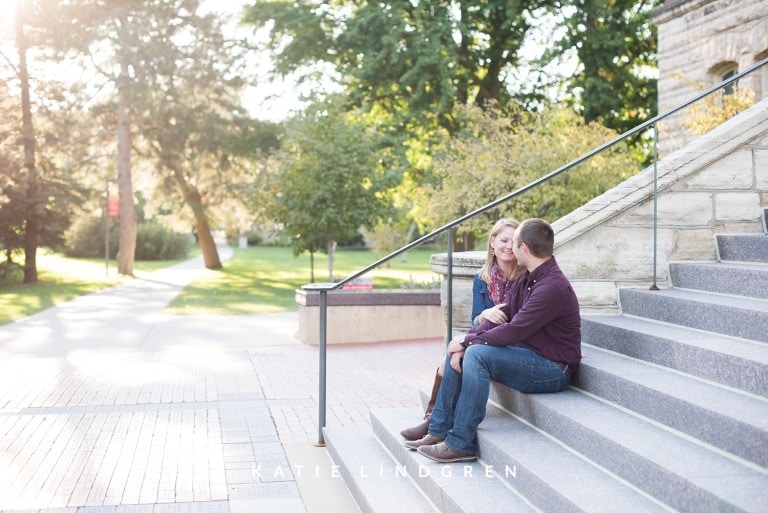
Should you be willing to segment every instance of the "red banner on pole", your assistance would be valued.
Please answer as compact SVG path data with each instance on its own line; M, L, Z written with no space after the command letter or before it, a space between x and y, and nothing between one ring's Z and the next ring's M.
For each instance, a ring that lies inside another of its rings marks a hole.
M119 214L119 197L110 195L108 199L107 206L107 212L108 216L113 217L117 217Z

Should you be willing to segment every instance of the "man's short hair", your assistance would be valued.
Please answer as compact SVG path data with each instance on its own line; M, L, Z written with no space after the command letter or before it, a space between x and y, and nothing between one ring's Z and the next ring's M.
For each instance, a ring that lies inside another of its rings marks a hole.
M554 232L550 224L542 219L536 218L532 218L526 220L521 223L518 229L518 244L525 243L534 256L540 258L552 257L554 245Z

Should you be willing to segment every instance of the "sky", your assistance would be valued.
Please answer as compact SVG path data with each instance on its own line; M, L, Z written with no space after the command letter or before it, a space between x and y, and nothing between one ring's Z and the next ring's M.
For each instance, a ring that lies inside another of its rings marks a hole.
M302 86L289 78L281 79L270 76L272 69L267 53L260 55L254 55L254 62L257 73L257 81L259 85L246 87L242 96L244 105L254 117L264 120L279 121L286 119L294 112L302 109L304 105L301 99L302 95L307 95L310 91L310 84ZM242 33L244 37L254 37L252 28L240 26L236 23L244 6L254 4L256 0L205 0L203 4L203 9L208 9L230 15L233 20L234 30ZM329 82L326 87L333 87Z
M267 55L254 55L254 62L258 77L256 82L260 85L247 87L243 92L243 104L255 118L272 121L280 121L290 116L291 113L302 108L301 95L309 92L309 86L301 87L289 79L270 78L271 64ZM202 8L213 10L232 16L234 26L244 5L251 4L256 0L205 0ZM7 40L11 38L13 33L13 16L16 0L0 0L0 37ZM15 62L17 58L13 45L9 43L4 45L0 50ZM238 31L242 31L244 35L252 33L252 29L247 27L234 27Z
M15 7L16 0L0 0L0 33L4 34L9 33L12 29L13 12Z
M255 118L272 121L282 121L304 106L301 97L310 93L312 87L329 90L335 87L329 79L326 83L300 85L290 78L276 78L271 76L271 64L268 54L254 54L254 69L257 75L257 85L247 87L243 92L243 104ZM252 28L239 25L238 20L244 6L254 4L257 0L203 0L202 9L216 11L231 17L233 30L242 33L243 37L257 37ZM538 33L534 32L533 37L528 42L522 53L524 59L532 59L541 52L547 38L552 36L551 20L539 20L540 25ZM12 32L12 14L14 5L17 0L0 0L0 35L10 36ZM518 82L522 84L528 83L523 77L519 77ZM524 67L515 73L531 72ZM551 69L544 71L552 73L559 71ZM4 49L6 53L10 48L6 45ZM550 95L558 95L557 91L553 91Z

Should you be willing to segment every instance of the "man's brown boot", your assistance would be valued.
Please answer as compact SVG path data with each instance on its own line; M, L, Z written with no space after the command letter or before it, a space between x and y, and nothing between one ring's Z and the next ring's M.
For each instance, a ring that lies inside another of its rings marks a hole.
M408 441L413 441L422 439L428 432L429 421L434 407L442 378L442 376L436 371L432 392L426 409L423 422L415 426L403 430L400 433L403 438Z
M404 442L404 446L409 449L414 450L418 450L419 447L429 446L441 443L445 438L435 436L430 434L428 434L420 440L412 441L408 441Z

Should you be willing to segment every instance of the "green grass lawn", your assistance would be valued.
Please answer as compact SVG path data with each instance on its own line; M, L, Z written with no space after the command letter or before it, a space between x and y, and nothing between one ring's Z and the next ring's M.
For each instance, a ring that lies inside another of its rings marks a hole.
M38 279L40 283L33 285L21 285L23 275L20 269L0 279L0 325L4 325L82 295L119 284L131 278L117 275L115 261L110 261L108 270L104 259L81 259L69 258L41 249L37 256ZM178 261L135 262L134 272L139 275L178 263Z
M180 314L256 314L296 310L295 290L311 281L311 267L309 254L304 254L294 258L290 248L266 247L254 247L245 249L235 249L234 257L225 263L223 270L207 271L204 277L189 285L169 304L169 312ZM415 285L422 288L429 285L439 286L438 277L431 269L428 259L436 250L428 248L420 248L409 252L405 262L399 257L371 273L374 289L397 289L408 288ZM334 279L342 279L362 269L378 259L372 252L365 250L339 249L336 254L334 265ZM328 257L324 254L316 254L314 259L315 281L322 282L328 281Z
M207 270L202 278L189 285L169 306L169 314L251 314L296 310L295 289L310 282L310 259L308 254L294 257L290 248L255 247L246 249L235 249L234 257L223 264L225 268L215 271ZM4 325L79 296L122 283L133 278L117 276L115 261L110 261L108 277L104 260L96 259L73 259L41 250L38 254L39 285L20 285L20 274L0 281L0 325ZM430 255L438 251L428 248L420 248L409 252L406 262L400 257L372 273L374 288L379 289L437 285L438 276L432 272L429 263ZM342 279L379 259L371 251L340 249L337 253L334 268L335 278ZM137 276L174 264L179 261L137 262L134 267ZM328 281L328 255L318 254L315 258L315 281Z

